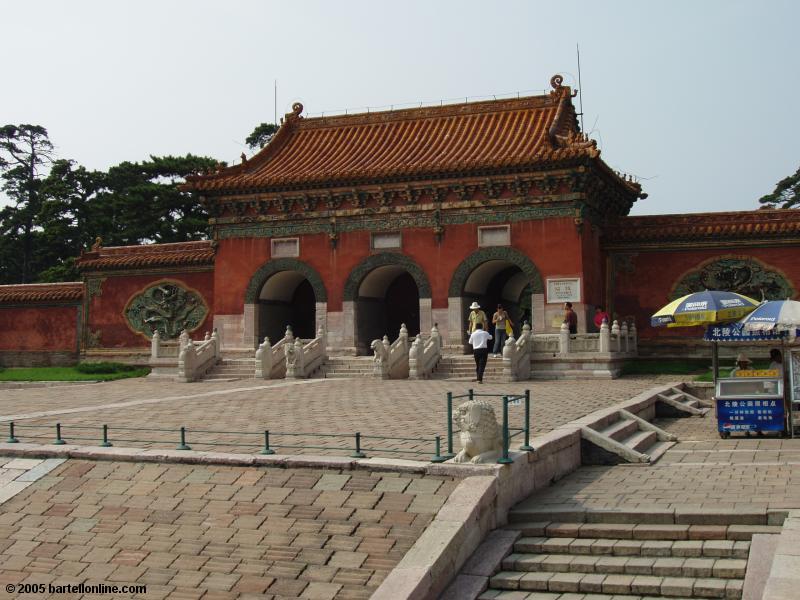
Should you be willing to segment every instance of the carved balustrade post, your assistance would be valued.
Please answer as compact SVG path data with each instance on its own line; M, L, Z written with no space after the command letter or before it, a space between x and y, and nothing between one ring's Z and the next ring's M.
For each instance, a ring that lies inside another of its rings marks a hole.
M617 320L614 320L611 329L611 334L614 339L613 346L613 351L617 352L621 352L620 328Z
M568 355L570 352L570 338L569 327L567 323L562 323L559 334L559 353L562 355Z
M422 350L423 346L419 335L413 341L409 350L409 379L420 379L419 367L419 363L422 358Z
M504 381L516 381L516 375L518 356L516 341L513 335L511 335L506 340L502 350L503 371Z
M219 334L217 328L214 328L212 335L211 333L211 338L214 342L214 348L216 362L221 360L221 339Z
M273 357L272 350L269 338L265 337L263 341L258 347L255 354L256 363L255 376L258 379L270 379L273 365Z
M610 332L608 323L606 319L603 319L600 329L599 340L599 352L604 353L608 353L611 351L610 338Z
M151 359L155 359L159 358L161 346L161 339L158 330L154 330L151 340Z

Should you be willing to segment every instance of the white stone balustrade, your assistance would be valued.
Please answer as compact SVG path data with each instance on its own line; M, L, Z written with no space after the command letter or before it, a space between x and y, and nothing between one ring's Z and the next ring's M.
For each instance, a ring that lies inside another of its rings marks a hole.
M295 339L291 327L287 326L284 337L272 346L268 337L265 337L263 342L259 346L255 354L255 377L258 379L277 379L285 377L286 373L286 356L285 349L287 344L294 345Z
M409 358L410 346L408 332L406 325L402 323L398 337L395 342L390 343L388 336L384 336L382 340L375 339L370 346L374 353L373 364L373 375L378 378L385 379L393 378L397 379L409 377Z
M284 348L286 369L285 374L286 378L307 378L323 365L327 358L326 349L327 340L324 330L320 327L316 337L305 344L298 338L294 338L293 342L285 338Z
M207 332L203 342L193 342L185 330L181 334L180 339L182 343L178 356L177 377L178 381L191 382L201 379L219 361L218 342L219 338Z
M436 367L441 359L441 352L442 346L441 337L439 333L438 327L435 323L431 330L430 336L426 339L423 339L422 335L417 336L411 345L408 355L409 375L409 379L424 379L429 377Z
M503 376L506 381L517 381L529 379L531 368L531 329L527 322L525 323L518 339L515 339L513 335L507 339L503 349Z

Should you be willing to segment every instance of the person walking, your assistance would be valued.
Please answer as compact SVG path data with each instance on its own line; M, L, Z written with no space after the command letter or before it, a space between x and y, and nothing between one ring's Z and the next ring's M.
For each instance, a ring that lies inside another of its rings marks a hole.
M577 334L577 321L578 323L577 314L573 311L573 306L571 302L566 302L564 306L564 318L563 322L567 324L569 329L569 334Z
M469 336L476 330L478 322L481 324L484 331L488 329L488 320L485 313L481 308L478 302L474 301L470 307L471 312L469 313L468 320L468 328L467 332Z
M492 321L495 326L494 343L493 350L492 352L495 357L500 356L508 336L508 331L513 324L508 315L501 304L497 304L497 311L493 314Z
M489 350L488 345L488 341L492 339L492 335L483 329L483 322L477 322L475 331L470 336L469 343L473 348L473 353L476 365L476 378L472 380L482 384L483 377L488 357Z

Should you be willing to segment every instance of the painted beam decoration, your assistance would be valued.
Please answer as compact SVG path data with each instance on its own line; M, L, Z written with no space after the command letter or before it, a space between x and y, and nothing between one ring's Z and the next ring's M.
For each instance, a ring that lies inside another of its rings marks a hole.
M198 328L206 318L208 309L200 294L172 281L168 282L163 281L153 284L132 297L124 311L124 315L129 327L151 339L154 331L158 331L162 340L178 338L183 328L190 332Z

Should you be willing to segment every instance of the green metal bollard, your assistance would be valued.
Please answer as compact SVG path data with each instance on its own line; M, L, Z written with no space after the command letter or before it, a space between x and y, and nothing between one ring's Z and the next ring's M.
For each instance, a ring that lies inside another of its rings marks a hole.
M190 446L186 445L186 428L181 426L180 431L180 443L176 449L179 450L191 450Z
M520 448L521 451L534 451L534 448L530 444L530 390L525 390L524 421L524 444Z
M360 432L355 432L355 451L349 457L356 458L365 458L366 456L361 450L361 439L360 441L361 436Z
M452 405L453 400L452 396L454 395L449 390L447 393L447 454L445 455L447 459L454 457L453 448L453 436L452 413L453 406Z
M449 458L446 456L442 456L440 453L440 445L441 443L440 436L436 435L435 438L435 455L432 457L431 462L436 463L440 463L445 461Z
M471 387L469 390L468 388L468 399L469 401L473 401L474 399L474 391Z
M506 464L513 463L513 461L509 456L509 430L508 407L508 396L502 396L503 404L503 423L502 427L503 439L503 443L502 456L496 462L500 464Z
M14 430L15 428L13 420L12 422L9 422L9 436L7 440L5 441L8 443L18 443L19 441L15 436L15 432Z
M103 424L103 439L101 444L99 445L102 447L111 447L112 443L109 442L108 435L108 428L107 424Z
M56 427L56 439L53 443L55 444L53 445L64 445L66 442L62 439L61 432L61 424L57 422Z
M265 455L269 455L276 454L274 450L270 448L269 431L265 429L264 434L264 447L260 454Z

